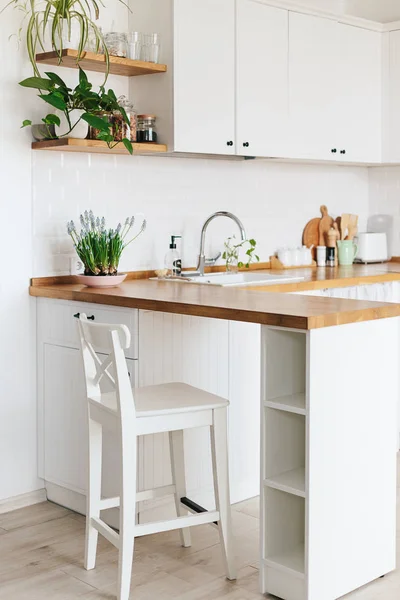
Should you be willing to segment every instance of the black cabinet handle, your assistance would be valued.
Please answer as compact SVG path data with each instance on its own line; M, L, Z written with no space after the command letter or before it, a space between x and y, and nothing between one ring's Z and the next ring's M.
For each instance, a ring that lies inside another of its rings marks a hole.
M227 144L227 146L233 146L233 141L228 141Z
M243 145L243 147L249 147L250 143L249 145L249 142L244 142Z
M346 150L344 149L339 152L344 155L345 153L346 155Z
M87 319L90 320L94 321L95 320L95 316L93 314L92 316L88 316ZM78 319L80 318L80 313L77 313L73 316Z
M337 149L335 148L333 149L331 149L331 153L337 153Z

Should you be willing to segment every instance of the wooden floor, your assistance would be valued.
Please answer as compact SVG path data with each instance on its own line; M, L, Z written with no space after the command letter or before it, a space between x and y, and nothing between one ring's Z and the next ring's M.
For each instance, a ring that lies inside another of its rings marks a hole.
M87 572L82 567L84 539L84 518L48 502L0 515L0 600L115 600L117 568L117 551L100 536L98 563L95 571ZM180 548L177 531L137 539L131 598L137 600L248 600L264 598L258 593L258 498L234 506L233 517L237 552L238 582L229 582L224 578L219 549L217 531L207 525L192 529L192 547L188 549ZM350 600L398 600L400 596L400 571L397 571L346 597Z

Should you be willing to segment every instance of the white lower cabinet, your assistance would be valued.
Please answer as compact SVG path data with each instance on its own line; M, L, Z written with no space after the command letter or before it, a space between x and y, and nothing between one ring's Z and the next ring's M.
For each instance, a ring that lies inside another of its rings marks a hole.
M259 491L259 417L260 375L259 371L260 329L257 325L162 313L121 309L56 300L38 299L38 371L39 475L45 480L49 499L84 513L87 475L87 412L82 368L74 315L80 312L85 312L99 322L125 323L130 329L133 343L128 351L127 363L134 387L174 381L182 381L230 399L229 423L232 502L236 502L257 495ZM207 428L190 431L185 440L188 492L193 500L210 508L214 502L211 461ZM138 489L149 489L171 483L168 439L165 434L140 437L138 452ZM103 459L103 493L111 496L117 495L119 487L119 463L118 440L105 433ZM160 501L141 504L140 513L159 505ZM109 517L110 524L116 524L114 511Z

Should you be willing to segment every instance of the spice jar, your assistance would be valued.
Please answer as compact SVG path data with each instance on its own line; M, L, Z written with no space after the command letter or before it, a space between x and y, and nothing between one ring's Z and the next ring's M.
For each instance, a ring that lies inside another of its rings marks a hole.
M125 111L129 120L129 125L125 120L123 114L120 112L114 112L112 119L113 131L113 136L115 141L121 141L125 138L132 142L136 142L137 138L137 115L132 102L124 95L118 98L118 103Z
M141 114L143 115L138 115L137 136L137 141L140 143L157 143L156 119L156 115Z
M127 39L126 34L122 33L115 32L111 32L104 35L104 42L110 55L115 56L126 58L127 54Z

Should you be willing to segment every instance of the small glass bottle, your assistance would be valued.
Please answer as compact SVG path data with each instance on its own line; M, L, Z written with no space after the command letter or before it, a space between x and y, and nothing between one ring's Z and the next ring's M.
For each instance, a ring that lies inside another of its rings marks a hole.
M176 240L182 236L171 236L171 242L169 247L169 251L165 254L165 268L167 271L166 277L174 277L181 276L182 270L182 261L179 253L177 249Z
M137 135L137 142L142 143L157 143L158 138L156 128L156 115L143 114L138 116Z

